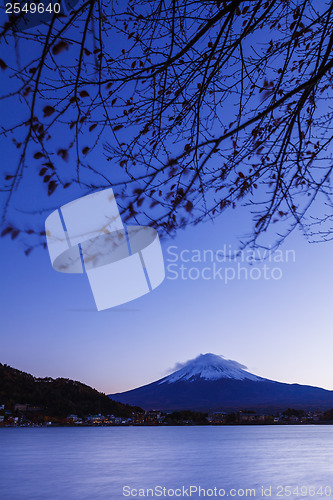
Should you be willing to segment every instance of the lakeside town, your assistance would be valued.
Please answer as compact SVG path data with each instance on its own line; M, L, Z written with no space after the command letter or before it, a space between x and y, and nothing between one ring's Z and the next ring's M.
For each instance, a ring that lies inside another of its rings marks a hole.
M237 406L225 404L225 408L216 401L214 406L208 406L199 411L195 409L195 401L191 403L192 410L167 408L162 410L153 404L138 406L122 403L80 382L62 378L53 379L49 377L39 378L0 363L0 427L104 426L175 426L206 425L284 425L333 424L333 406L328 404L312 403L305 407L292 398L281 407L264 405L245 406L240 401ZM188 407L188 402L184 399L184 407Z
M203 413L186 410L166 413L158 410L141 411L133 412L130 417L116 416L112 414L104 415L100 413L86 416L71 414L65 417L50 416L45 414L45 408L30 405L17 403L11 409L7 409L5 404L0 405L0 427L29 427L52 426L138 426L165 425L276 425L305 424L333 424L333 410L325 411L309 411L289 408L283 411L273 414L242 410L230 413L222 412Z

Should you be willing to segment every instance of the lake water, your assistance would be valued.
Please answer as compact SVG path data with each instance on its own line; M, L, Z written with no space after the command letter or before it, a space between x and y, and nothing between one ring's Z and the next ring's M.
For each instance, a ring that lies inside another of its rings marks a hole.
M86 500L100 500L132 498L224 498L301 498L333 498L333 426L312 426L159 427L27 428L0 428L0 500Z

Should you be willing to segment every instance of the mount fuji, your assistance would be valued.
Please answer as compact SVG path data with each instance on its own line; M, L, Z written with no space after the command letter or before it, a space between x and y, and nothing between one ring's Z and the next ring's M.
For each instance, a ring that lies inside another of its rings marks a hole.
M264 411L283 410L289 407L307 409L319 409L324 410L333 408L333 392L317 387L295 384L290 384L274 381L249 373L244 365L214 354L200 354L197 358L176 366L176 371L165 377L147 385L121 393L112 394L108 397L120 402L139 406L147 410L152 409L168 411L184 410L203 411L234 411L247 409Z

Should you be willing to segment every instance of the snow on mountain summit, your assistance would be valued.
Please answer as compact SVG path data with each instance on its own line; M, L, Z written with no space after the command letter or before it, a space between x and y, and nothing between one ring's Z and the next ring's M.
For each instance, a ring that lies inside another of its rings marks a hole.
M160 381L160 384L165 383L173 383L179 381L193 381L199 378L206 380L216 380L224 378L228 379L241 380L264 381L264 379L248 372L246 367L235 361L226 359L222 356L220 356L210 353L205 354L200 354L197 358L190 360L183 364L176 366L177 370Z

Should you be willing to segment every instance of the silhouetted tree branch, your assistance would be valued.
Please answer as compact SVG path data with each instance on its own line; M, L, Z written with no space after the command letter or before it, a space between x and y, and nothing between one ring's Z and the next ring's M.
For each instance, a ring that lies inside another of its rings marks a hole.
M11 212L19 186L38 164L39 189L52 197L66 188L67 199L93 191L113 186L126 221L134 220L162 228L166 233L218 216L227 209L247 204L253 218L253 229L246 243L260 244L265 233L270 234L270 243L277 245L298 225L306 232L326 240L331 238L332 212L332 148L331 144L333 43L332 1L317 2L313 0L149 1L107 2L91 0L76 5L75 10L54 18L47 25L24 31L14 30L16 20L11 20L4 26L0 38L9 55L0 64L4 76L8 78L7 94L1 96L5 102L21 103L21 112L7 123L7 116L2 119L1 134L14 142L17 149L16 168L4 174L2 232L15 238L21 233L35 231L13 223Z

